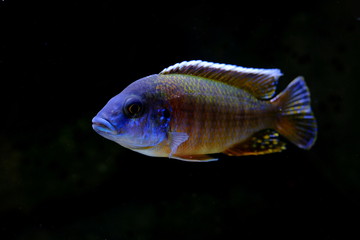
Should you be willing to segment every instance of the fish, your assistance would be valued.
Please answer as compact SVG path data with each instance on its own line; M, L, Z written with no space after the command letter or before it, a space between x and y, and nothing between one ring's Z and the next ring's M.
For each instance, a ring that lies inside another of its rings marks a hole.
M125 88L122 92L110 99L92 120L92 127L100 135L119 144L124 147L145 155L155 157L165 157L192 162L211 162L219 159L209 154L222 153L232 156L243 156L260 155L280 152L286 149L286 143L280 135L300 148L308 150L314 145L317 137L317 123L311 107L310 93L303 77L297 77L280 93L274 97L279 77L283 75L279 69L247 68L229 64L223 64L197 60L181 62L164 69L158 74L153 74L135 81Z

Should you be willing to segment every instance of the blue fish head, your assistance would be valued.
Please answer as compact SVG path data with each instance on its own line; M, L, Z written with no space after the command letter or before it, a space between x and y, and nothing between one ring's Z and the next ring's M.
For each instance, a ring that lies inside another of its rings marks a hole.
M166 105L162 100L160 96L157 96L155 88L147 78L139 80L133 83L126 88L119 94L112 98L92 120L92 126L95 131L102 136L119 144L134 151L156 147L160 143L165 140L169 126L170 116L170 111Z

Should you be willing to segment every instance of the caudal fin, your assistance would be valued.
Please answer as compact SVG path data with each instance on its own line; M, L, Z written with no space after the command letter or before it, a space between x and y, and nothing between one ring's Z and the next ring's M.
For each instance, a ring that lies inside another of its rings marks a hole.
M276 105L279 112L278 118L276 124L276 130L282 135L299 147L305 149L310 149L315 142L317 134L317 124L310 105L310 94L303 77L297 77L288 85L286 89L273 99L270 101Z

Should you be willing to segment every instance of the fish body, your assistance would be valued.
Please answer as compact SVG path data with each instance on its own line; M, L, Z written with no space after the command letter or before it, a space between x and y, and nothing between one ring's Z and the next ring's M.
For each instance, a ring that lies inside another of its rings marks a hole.
M302 77L297 78L281 93L273 98L278 78L282 75L279 69L263 69L245 68L232 65L220 64L201 61L192 61L176 64L163 70L160 74L156 74L137 80L131 84L122 92L109 101L93 120L93 129L104 137L114 141L125 147L149 156L168 157L188 161L206 161L217 160L208 154L224 152L225 154L238 156L263 154L279 152L285 149L285 143L279 140L279 132L301 148L308 149L314 144L317 132L316 120L311 110L309 91Z

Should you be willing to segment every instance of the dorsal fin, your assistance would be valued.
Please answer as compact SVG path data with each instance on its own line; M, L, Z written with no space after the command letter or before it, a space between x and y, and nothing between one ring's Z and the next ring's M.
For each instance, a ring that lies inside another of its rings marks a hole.
M270 98L274 95L278 79L282 74L279 69L266 69L246 68L233 65L215 63L198 60L193 61L185 61L174 65L164 69L164 70L159 73L164 75L169 74L183 74L201 77L222 82L245 90L252 94L256 97L262 99L266 99Z

